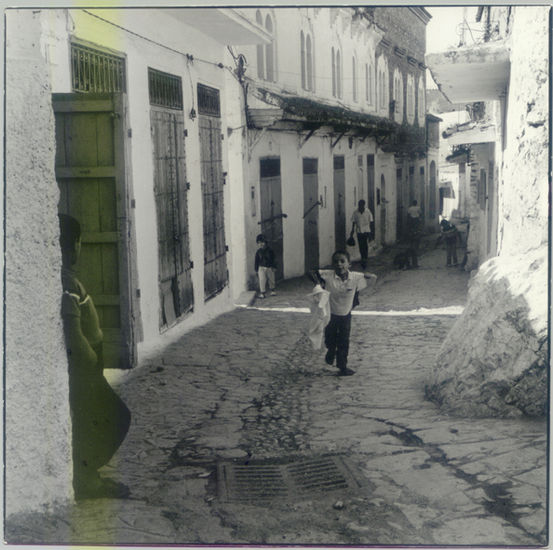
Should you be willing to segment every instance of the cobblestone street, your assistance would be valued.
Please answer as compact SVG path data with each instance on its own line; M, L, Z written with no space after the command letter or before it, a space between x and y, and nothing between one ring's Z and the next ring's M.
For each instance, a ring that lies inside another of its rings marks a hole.
M542 545L546 543L546 421L524 419L475 419L447 417L424 398L425 376L464 303L469 274L445 266L445 250L427 250L418 270L395 271L376 269L381 275L375 288L365 290L353 317L349 366L357 372L353 377L336 377L336 369L325 364L323 351L311 351L305 332L310 317L304 312L309 284L302 280L282 282L278 295L232 311L191 332L137 368L119 377L118 390L134 415L130 431L118 453L102 473L130 485L131 500L83 502L48 519L28 518L26 532L18 532L21 542L127 543L381 545ZM355 481L343 489L326 492L302 487L278 498L234 498L221 476L221 465L280 465L321 457L344 457Z

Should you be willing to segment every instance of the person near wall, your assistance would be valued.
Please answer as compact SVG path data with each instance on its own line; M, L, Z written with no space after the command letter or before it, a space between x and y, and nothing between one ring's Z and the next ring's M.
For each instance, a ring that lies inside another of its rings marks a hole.
M421 210L416 200L413 200L407 211L407 235L408 247L406 251L407 256L410 262L410 267L415 268L419 268L418 261L419 249L422 232L422 227Z
M444 239L446 246L446 266L449 267L458 265L457 250L457 243L462 244L461 236L456 226L444 218L440 223L441 234L440 237Z
M256 241L258 248L255 255L255 271L258 277L259 291L258 297L262 299L265 298L266 292L266 287L268 282L269 289L272 296L276 295L275 288L275 283L276 261L274 252L268 245L266 238L262 234L258 234Z
M72 423L73 484L75 499L100 498L127 498L130 493L128 487L123 484L99 475L98 470L110 460L126 436L130 423L131 415L129 409L109 385L103 374L102 347L103 334L99 324L99 318L92 299L76 276L74 267L79 257L81 248L81 230L79 222L71 216L60 214L60 242L62 253L62 316L68 360L69 378L69 400Z
M368 265L368 243L371 232L371 224L373 221L373 216L369 209L367 209L365 200L362 199L358 201L358 207L354 212L351 219L352 223L350 238L353 237L354 232L357 231L357 240L361 257L361 266L364 271Z

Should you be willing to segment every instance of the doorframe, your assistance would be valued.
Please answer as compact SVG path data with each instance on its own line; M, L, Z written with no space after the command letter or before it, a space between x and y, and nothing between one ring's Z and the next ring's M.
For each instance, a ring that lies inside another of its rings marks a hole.
M93 94L71 93L52 93L52 106L54 113L75 111L72 105L76 102L79 106L79 112L91 112L98 111L101 104L110 101L113 115L113 136L115 179L115 202L118 225L118 248L120 304L121 336L129 351L127 368L131 368L137 364L137 340L142 338L142 329L140 307L138 296L138 273L136 261L136 236L134 218L134 198L131 197L132 181L131 177L130 152L131 148L128 119L128 106L126 93L121 92L116 93Z

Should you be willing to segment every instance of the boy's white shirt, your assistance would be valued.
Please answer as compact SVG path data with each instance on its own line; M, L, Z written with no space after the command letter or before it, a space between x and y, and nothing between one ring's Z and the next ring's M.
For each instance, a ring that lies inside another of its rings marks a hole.
M349 271L347 277L344 281L338 276L334 270L321 270L319 271L325 282L325 288L330 294L330 312L336 315L346 315L350 313L352 309L355 291L364 289L367 285L364 274L359 272Z

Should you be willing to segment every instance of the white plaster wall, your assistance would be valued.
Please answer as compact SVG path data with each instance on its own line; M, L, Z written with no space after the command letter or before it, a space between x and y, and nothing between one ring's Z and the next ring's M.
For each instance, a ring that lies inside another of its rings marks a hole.
M338 102L342 105L357 111L375 114L376 105L370 105L365 101L364 56L370 51L374 52L380 38L380 34L362 22L351 24L351 10L344 8L306 8L261 8L262 15L271 14L275 22L276 50L276 83L264 82L260 84L276 91L281 90L318 100ZM314 59L314 91L304 91L301 87L300 30L312 31ZM342 65L342 80L343 96L338 100L332 96L331 45L341 48L343 60ZM241 46L238 50L244 53L248 61L247 75L257 80L257 56L255 46ZM356 52L358 59L358 67L357 78L358 100L353 102L352 87L352 55ZM254 22L257 8L243 8L239 11Z
M255 236L259 233L260 209L259 176L259 158L274 156L281 159L282 211L288 216L283 220L284 278L304 275L303 212L303 157L318 158L318 195L324 206L318 207L319 255L321 267L331 263L331 257L335 249L333 162L334 155L343 155L345 163L345 216L347 233L351 228L351 217L357 206L357 201L362 198L367 199L367 176L366 155L375 152L374 140L354 141L350 150L348 138L343 138L331 149L331 145L337 137L324 134L313 136L299 149L300 139L296 133L274 132L268 131L256 144L249 163L245 214L248 256L247 267L249 277L253 278L253 256L255 252ZM384 163L383 170L386 175L387 191L390 202L388 206L388 232L390 241L395 239L395 174L393 166L393 155L380 153ZM379 161L375 159L375 188L380 186ZM249 193L253 186L255 193L255 215L252 215ZM356 246L349 249L353 259L360 257ZM254 141L260 130L250 130L250 140ZM358 156L362 156L363 164L361 170L358 165Z
M127 183L130 195L136 199L135 219L136 225L138 280L144 340L139 346L139 356L144 357L169 341L179 337L185 331L233 307L234 299L245 286L245 245L242 227L243 215L242 152L241 148L242 102L240 86L226 67L232 68L232 59L222 44L186 25L161 10L90 10L92 14L76 10L59 10L49 43L50 50L56 54L51 60L53 67L53 89L57 92L70 92L69 44L71 36L102 48L108 48L125 55L127 71L128 122L132 130L131 153L127 163ZM150 134L150 111L148 91L148 66L182 78L185 126L188 131L186 142L186 177L190 184L188 199L190 253L193 263L194 311L161 336L159 327L160 309L158 278L157 225L153 181L153 152ZM192 119L188 116L193 107L197 112L196 87L198 82L220 89L223 142L223 170L229 174L224 190L226 239L229 246L227 261L230 285L215 297L204 303L203 274L203 234L201 176L198 118ZM130 30L137 34L128 33L114 26L110 22ZM194 62L187 61L185 54L194 55ZM228 128L237 128L229 136ZM224 63L224 68L217 67L217 63Z
M60 311L62 290L60 277L61 263L57 214L58 192L54 171L55 138L48 72L40 43L41 13L30 10L9 10L6 15L6 219L6 283L5 410L5 511L8 517L20 512L42 509L72 497L71 478L71 433L68 397L67 362Z
M548 171L550 130L549 125L549 68L547 52L550 52L548 34L549 6L536 6L530 7L516 6L514 15L512 35L511 74L508 94L507 127L504 155L504 167L500 183L501 200L499 210L500 254L515 254L546 244L548 239Z

